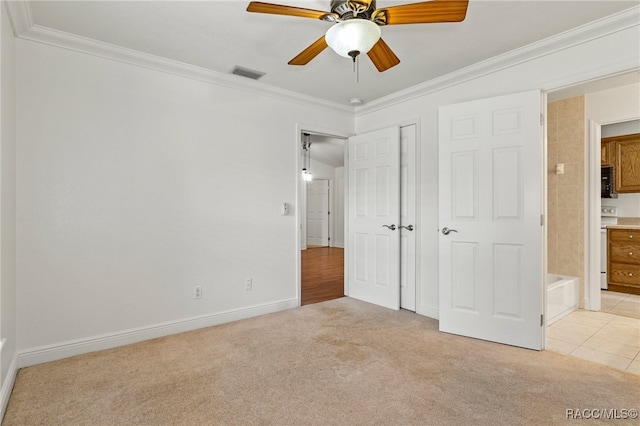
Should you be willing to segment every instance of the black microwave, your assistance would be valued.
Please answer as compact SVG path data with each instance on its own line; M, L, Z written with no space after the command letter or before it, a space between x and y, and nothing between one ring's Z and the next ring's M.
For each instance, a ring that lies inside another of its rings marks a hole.
M613 167L601 167L601 198L617 198L619 194L615 193L614 178L615 173Z

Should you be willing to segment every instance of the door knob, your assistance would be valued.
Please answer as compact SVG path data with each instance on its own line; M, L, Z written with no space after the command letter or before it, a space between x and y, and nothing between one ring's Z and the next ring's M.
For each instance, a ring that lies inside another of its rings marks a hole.
M386 227L391 230L394 231L396 230L396 225L394 224L390 225L382 225L382 227Z
M442 227L442 234L447 235L449 235L450 232L455 232L457 233L458 231L454 229L449 229L448 227L444 227L443 229Z
M411 225L405 226L400 226L397 228L404 228L408 230L408 231L412 231L414 230L414 226L410 224Z

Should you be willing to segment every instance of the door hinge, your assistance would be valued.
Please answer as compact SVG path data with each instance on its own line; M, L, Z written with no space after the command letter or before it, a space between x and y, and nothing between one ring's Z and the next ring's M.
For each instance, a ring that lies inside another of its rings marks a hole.
M544 216L542 213L540 216L540 226L544 226Z
M544 316L542 313L540 316L540 326L543 326L544 324Z
M543 126L544 124L544 114L540 114L540 125Z

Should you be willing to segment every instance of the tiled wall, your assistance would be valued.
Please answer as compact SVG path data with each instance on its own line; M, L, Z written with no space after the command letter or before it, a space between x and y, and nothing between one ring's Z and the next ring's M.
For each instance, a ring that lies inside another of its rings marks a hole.
M583 302L585 234L584 230L585 216L584 206L585 194L585 111L584 96L551 102L547 105L548 167L547 175L548 181L548 272L558 274L580 277L580 301ZM556 174L557 163L564 163L564 174Z

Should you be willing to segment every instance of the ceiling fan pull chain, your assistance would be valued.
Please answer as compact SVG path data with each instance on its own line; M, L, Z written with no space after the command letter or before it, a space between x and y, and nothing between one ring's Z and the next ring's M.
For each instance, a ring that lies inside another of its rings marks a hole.
M357 57L354 57L353 60L353 71L356 76L356 82L358 82L358 76L357 61Z
M353 71L356 75L356 82L359 82L359 61L357 60L361 52L357 50L353 50L347 53L352 58L353 62Z

